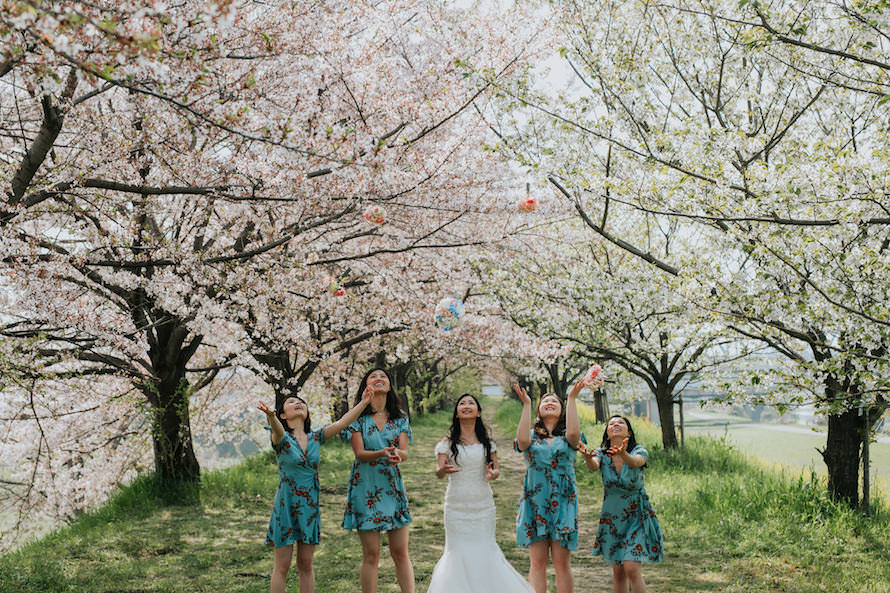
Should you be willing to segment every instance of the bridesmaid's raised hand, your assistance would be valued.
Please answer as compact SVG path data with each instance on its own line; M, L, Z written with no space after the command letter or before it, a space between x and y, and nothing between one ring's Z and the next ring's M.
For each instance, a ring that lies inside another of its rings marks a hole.
M580 392L585 386L582 380L581 382L576 383L570 391L567 397L576 398Z
M606 454L611 456L622 453L622 452L626 451L629 442L629 438L625 438L618 446L614 446L610 447L606 452Z
M271 416L274 417L275 413L274 409L270 409L266 403L262 401L259 401L257 408L261 411L266 414L267 417Z
M531 404L531 399L528 395L525 389L524 389L517 384L515 382L512 387L520 401L524 405Z
M592 450L587 447L583 442L579 442L577 450L578 452L587 457L592 457L596 455L598 449L594 449Z

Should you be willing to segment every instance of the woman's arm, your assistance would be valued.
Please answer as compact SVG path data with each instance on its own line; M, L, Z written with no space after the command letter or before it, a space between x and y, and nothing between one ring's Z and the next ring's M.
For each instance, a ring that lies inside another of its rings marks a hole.
M394 453L399 457L397 461L390 458L391 462L398 463L407 460L408 456L408 449L409 441L408 434L404 432L399 434L399 440L398 447L394 449Z
M520 451L524 451L529 448L530 444L531 408L531 400L526 391L517 384L513 384L513 388L523 405L523 408L517 430L516 437L517 445Z
M486 471L485 480L490 481L499 478L499 467L497 459L497 452L491 452L491 460L487 466Z
M583 386L580 382L575 384L569 393L567 398L566 409L566 430L565 437L567 442L573 449L577 449L580 442L580 438L581 432L577 409L577 403L576 399Z
M354 432L351 437L350 442L356 459L361 462L371 462L387 455L387 450L385 449L369 451L364 448L363 435L359 432Z
M437 453L437 463L435 471L436 476L440 479L449 474L459 472L460 469L451 464L449 456L444 453Z
M345 414L340 419L324 428L323 441L326 441L342 431L358 418L370 402L371 396L370 390L366 389L359 403L357 404Z
M600 457L594 454L584 454L584 460L586 465L590 470L595 472L599 470L601 465L601 461Z
M269 424L271 431L271 440L273 445L278 445L283 440L285 431L282 424L276 414L274 409L269 408L265 402L260 401L257 407L259 410L265 413L267 421Z

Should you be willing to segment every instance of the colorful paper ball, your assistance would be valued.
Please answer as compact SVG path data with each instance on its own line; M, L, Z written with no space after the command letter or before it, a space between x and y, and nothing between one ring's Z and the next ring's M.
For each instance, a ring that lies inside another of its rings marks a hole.
M341 296L345 295L345 290L340 286L339 282L336 277L330 276L327 280L326 288L329 293L334 296Z
M380 206L375 204L368 207L364 212L363 217L370 222L376 224L381 224L385 222L385 214L384 209Z
M461 301L452 297L446 297L436 304L434 316L434 321L438 327L445 331L449 331L460 324L464 315L464 307Z
M519 203L518 208L521 212L533 212L537 210L539 206L537 202L534 198L529 197Z
M583 386L598 388L603 386L605 382L605 377L601 367L597 364L593 364L589 369L587 373L581 382Z

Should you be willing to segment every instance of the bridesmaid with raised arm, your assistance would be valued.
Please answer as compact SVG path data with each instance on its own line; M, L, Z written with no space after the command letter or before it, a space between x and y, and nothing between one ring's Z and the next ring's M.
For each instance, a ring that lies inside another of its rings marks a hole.
M280 481L275 497L266 540L267 545L274 546L274 564L270 586L271 593L284 593L295 543L299 576L299 592L314 593L313 555L320 538L320 520L318 466L320 459L320 446L355 420L370 402L370 391L339 420L312 432L308 405L305 400L296 395L284 398L272 410L265 402L259 402L258 409L265 413L271 433L271 442L279 469Z
M576 452L583 441L577 411L576 398L584 384L578 382L568 394L565 409L559 397L554 394L544 394L538 405L534 421L531 416L531 400L526 391L517 385L512 386L524 406L516 434L515 449L524 455L526 466L524 485L517 515L517 545L528 548L530 560L529 581L536 593L546 593L546 570L548 561L552 561L556 577L556 593L573 593L574 587L570 564L571 551L577 550L578 532L578 502L574 468Z
M362 593L376 593L380 550L380 532L387 532L389 549L395 565L397 580L402 593L414 593L415 587L413 567L408 553L409 525L412 519L409 513L407 496L398 465L407 458L407 450L411 437L410 425L386 371L376 367L365 374L359 386L357 399L368 389L370 393L370 405L343 431L343 438L350 442L355 456L347 493L347 504L342 524L343 528L358 531L363 553L360 575Z
M607 422L600 447L585 455L585 463L592 472L600 469L604 494L596 541L592 555L602 555L612 566L614 593L628 593L628 585L634 593L646 593L646 587L641 572L641 562L657 562L663 559L663 538L658 520L644 488L643 473L648 461L648 453L636 440L630 421L623 416L613 415Z

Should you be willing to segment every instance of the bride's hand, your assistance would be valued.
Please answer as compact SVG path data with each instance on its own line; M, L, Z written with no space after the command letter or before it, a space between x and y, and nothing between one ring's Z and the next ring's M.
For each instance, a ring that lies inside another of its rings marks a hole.
M499 476L499 469L494 466L494 462L490 462L486 467L485 481L488 482L495 479Z
M439 478L441 478L448 474L460 472L461 470L453 465L450 460L446 460L443 465L436 469L436 473Z

